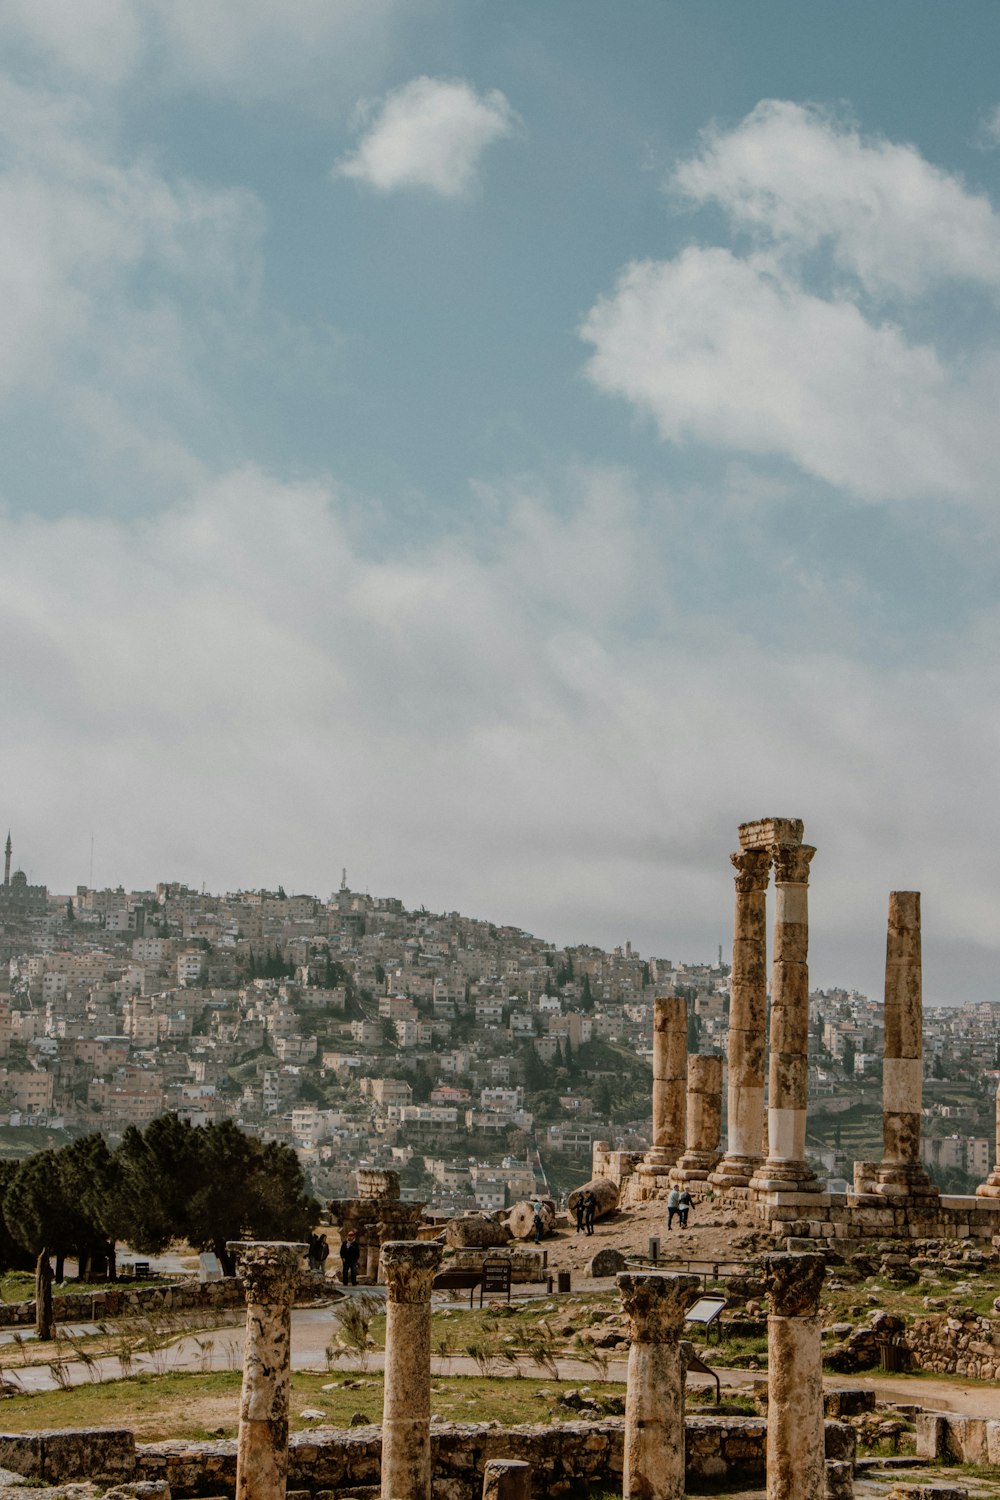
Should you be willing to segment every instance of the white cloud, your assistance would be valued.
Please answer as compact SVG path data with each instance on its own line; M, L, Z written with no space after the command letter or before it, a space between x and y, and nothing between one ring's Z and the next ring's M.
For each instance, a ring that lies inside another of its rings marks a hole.
M987 201L923 160L912 147L869 141L813 110L767 101L731 133L713 133L698 156L678 167L674 185L692 199L720 203L737 229L753 229L757 247L741 255L727 248L690 247L672 260L639 262L624 269L613 292L593 306L580 331L595 349L586 369L596 385L625 398L654 418L664 438L789 459L805 472L865 500L895 500L926 496L992 503L1000 443L990 401L1000 364L995 328L983 318L981 351L950 357L929 344L925 319L918 337L907 328L907 300L948 279L968 294L1000 283L1000 220ZM896 293L893 322L871 311L870 293ZM827 248L837 271L833 285L825 284L814 253Z
M285 99L321 112L332 99L379 73L414 5L408 0L290 0L276 6L272 0L185 0L7 0L0 10L0 35L11 49L27 49L82 85L110 89L132 81L140 74L170 88L198 88L230 94L237 102ZM423 13L433 0L422 0Z
M369 124L355 151L336 164L335 173L364 183L380 192L417 188L429 190L445 197L465 197L475 185L481 156L488 146L514 132L519 121L504 95L497 89L479 95L467 82L417 77L388 95L364 118Z
M763 100L733 131L708 131L702 151L678 167L673 186L697 203L717 202L734 223L798 255L828 245L838 268L857 277L869 293L919 294L941 280L967 281L995 289L1000 286L1000 218L984 195L971 193L960 180L927 162L913 146L863 136L824 112L787 101Z
M145 884L168 875L219 884L276 882L324 891L345 862L353 879L410 900L515 920L562 939L623 940L672 954L680 931L707 953L730 936L731 886L727 857L739 819L772 809L802 816L818 849L812 895L817 978L858 981L858 954L884 945L885 891L921 887L938 942L995 947L997 813L967 788L990 784L1000 744L1000 620L988 616L933 662L885 672L789 642L785 653L765 650L715 607L629 639L618 628L632 601L663 588L653 547L621 476L577 476L585 497L563 520L527 491L509 500L505 522L449 544L429 543L388 561L372 560L350 537L333 494L317 486L289 487L249 469L199 487L185 504L141 521L0 519L0 693L21 708L5 749L19 853L39 876L68 887L84 872L91 829L96 832L99 877ZM830 953L846 932L854 968L832 969Z
M980 121L978 136L978 144L985 149L991 149L1000 144L1000 103L984 113Z
M638 262L625 270L612 294L595 305L582 328L583 337L595 346L587 372L602 389L624 396L654 417L663 437L676 443L692 440L750 453L788 457L806 471L868 500L944 493L967 499L987 491L1000 454L1000 438L990 410L994 373L981 365L962 380L930 347L911 344L895 325L870 323L853 302L814 297L765 256L738 258L725 249L693 249L668 262Z

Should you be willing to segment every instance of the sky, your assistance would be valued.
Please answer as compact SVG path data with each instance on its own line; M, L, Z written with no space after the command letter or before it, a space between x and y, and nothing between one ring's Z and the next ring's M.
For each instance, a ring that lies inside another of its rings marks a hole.
M524 927L557 943L597 942L694 963L730 949L736 825L757 816L803 817L810 844L812 982L880 993L889 890L922 891L926 1002L1000 999L1000 818L996 788L1000 741L1000 422L1000 8L990 1L846 0L822 8L790 0L491 0L4 0L0 23L0 819L12 827L16 865L63 892L93 880L143 889L168 878L218 890L265 886L326 894L340 884Z

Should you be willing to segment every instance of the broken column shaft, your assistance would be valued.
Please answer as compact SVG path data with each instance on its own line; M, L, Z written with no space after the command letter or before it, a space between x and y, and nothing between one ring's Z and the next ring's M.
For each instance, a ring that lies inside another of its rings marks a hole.
M677 1500L684 1494L684 1376L680 1338L685 1314L701 1286L696 1274L622 1273L616 1278L625 1313L629 1317L631 1341L628 1364L625 1422L623 1500Z
M687 1132L686 1149L672 1175L672 1181L688 1183L706 1182L720 1155L723 1060L721 1056L697 1054L688 1057L687 1090Z
M431 1293L434 1276L442 1264L442 1247L434 1242L398 1241L382 1245L379 1276L385 1282L387 1305L385 1340L381 1478L382 1500L429 1500L431 1484L430 1417Z
M231 1242L227 1248L237 1256L237 1273L246 1294L247 1322L237 1455L236 1500L285 1500L288 1453L288 1419L291 1359L291 1310L307 1245L301 1243Z
M1000 1086L998 1086L995 1098L995 1143L994 1166L985 1182L979 1185L976 1190L977 1196L987 1198L1000 1198Z
M808 1086L809 981L808 976L808 869L815 850L812 846L779 844L771 851L775 875L775 915L771 997L767 1160L756 1171L752 1185L759 1193L817 1191L821 1188L805 1159Z
M876 1172L875 1191L882 1194L933 1197L938 1195L920 1161L920 1136L923 1074L921 925L920 892L890 892L888 913L884 1005L883 1136L885 1152Z
M821 1254L771 1254L764 1256L764 1276L768 1310L768 1412L766 1446L766 1500L818 1500L826 1491L825 1446L819 1301L826 1265Z
M770 851L761 849L742 849L730 856L736 871L736 891L728 1037L727 1150L711 1179L718 1187L746 1186L760 1161L764 1116L767 970L766 965L766 895L770 869Z
M688 1017L686 1000L676 996L661 996L654 999L652 1145L638 1170L641 1176L666 1178L684 1150L685 1140Z

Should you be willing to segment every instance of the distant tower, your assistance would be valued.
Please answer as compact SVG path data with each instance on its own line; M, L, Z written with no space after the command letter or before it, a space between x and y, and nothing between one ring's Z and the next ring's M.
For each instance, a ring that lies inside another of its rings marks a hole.
M9 888L10 882L10 875L12 851L12 843L9 829L5 847L5 857L4 886Z

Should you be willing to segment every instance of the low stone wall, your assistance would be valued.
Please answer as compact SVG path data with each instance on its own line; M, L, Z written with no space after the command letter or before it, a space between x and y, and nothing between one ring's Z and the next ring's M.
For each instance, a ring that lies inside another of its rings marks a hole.
M1000 1465L1000 1421L978 1417L962 1416L950 1413L920 1413L916 1419L916 1457L932 1460L983 1465Z
M537 1283L545 1280L547 1255L544 1251L517 1248L509 1244L486 1249L470 1247L457 1249L447 1254L442 1264L442 1271L480 1270L484 1259L501 1257L510 1259L512 1264L511 1278L514 1283Z
M1000 1379L1000 1321L979 1315L972 1308L960 1308L945 1316L918 1319L906 1330L905 1341L913 1368L943 1374L954 1374L989 1381Z
M894 1205L890 1197L872 1194L782 1193L780 1203L759 1203L756 1209L773 1234L823 1240L860 1239L968 1239L988 1244L1000 1230L1000 1201L967 1196L944 1196L930 1207L904 1202Z
M479 1500L485 1463L492 1458L515 1458L532 1464L534 1493L554 1496L577 1494L581 1485L598 1483L620 1486L623 1467L624 1420L614 1418L595 1422L573 1422L503 1428L496 1424L435 1424L432 1429L433 1500ZM290 1441L288 1487L317 1495L327 1490L335 1496L351 1494L355 1487L378 1485L382 1430L372 1426L350 1430L327 1428L294 1435ZM686 1464L688 1481L760 1481L764 1478L766 1422L758 1418L698 1418L687 1420ZM211 1443L166 1443L139 1447L137 1478L167 1480L174 1498L235 1492L236 1441Z
M67 1293L53 1296L53 1314L56 1322L94 1322L119 1317L135 1317L159 1310L183 1311L188 1310L207 1311L245 1307L245 1293L236 1277L206 1283L184 1280L166 1285L132 1285L114 1282L101 1292L82 1294ZM34 1326L36 1320L35 1301L0 1304L0 1327ZM336 1291L336 1283L331 1279L303 1272L296 1301L314 1301Z
M245 1305L245 1296L236 1278L227 1278L204 1284L191 1281L180 1282L172 1285L126 1287L121 1284L111 1284L104 1292L84 1294L53 1295L53 1313L56 1321L79 1322L101 1321L115 1317L139 1316L156 1310L221 1309ZM33 1326L36 1318L35 1301L0 1304L0 1327Z
M45 1484L56 1484L88 1479L116 1482L133 1480L136 1474L137 1451L133 1433L127 1430L80 1431L52 1429L23 1434L0 1435L0 1467Z

